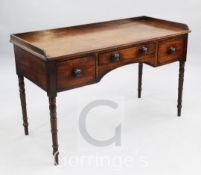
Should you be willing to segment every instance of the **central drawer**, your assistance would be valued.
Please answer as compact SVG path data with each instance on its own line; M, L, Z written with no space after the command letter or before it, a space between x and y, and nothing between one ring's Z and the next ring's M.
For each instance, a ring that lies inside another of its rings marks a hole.
M58 91L60 91L73 88L78 87L89 84L93 83L95 79L95 58L91 56L87 56L89 57L83 57L69 60L61 62L57 64L57 87Z
M154 54L155 54L156 50L156 44L154 43L148 43L144 44L132 47L122 49L118 49L107 52L100 53L99 55L98 62L99 66L103 66L111 64L117 64L129 61L138 62L136 61L144 60L148 57L149 57Z

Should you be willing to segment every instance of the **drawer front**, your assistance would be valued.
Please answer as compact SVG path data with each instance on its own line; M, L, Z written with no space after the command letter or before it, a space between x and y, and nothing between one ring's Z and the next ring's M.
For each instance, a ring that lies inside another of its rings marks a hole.
M151 44L146 44L134 47L127 48L118 50L111 51L109 52L101 53L99 54L99 58L98 62L99 66L102 66L110 64L118 64L122 62L128 62L132 60L137 62L137 61L146 59L148 57L156 52L156 44L154 43L149 43Z
M69 89L85 85L89 84L94 82L95 78L95 59L96 58L88 56L90 57L84 57L76 59L74 59L58 63L57 68L57 87L58 91L63 91L61 90Z
M158 64L160 65L176 61L182 59L182 58L185 54L185 46L186 42L185 37L181 37L179 38L173 38L161 41L160 43L159 41L158 56Z

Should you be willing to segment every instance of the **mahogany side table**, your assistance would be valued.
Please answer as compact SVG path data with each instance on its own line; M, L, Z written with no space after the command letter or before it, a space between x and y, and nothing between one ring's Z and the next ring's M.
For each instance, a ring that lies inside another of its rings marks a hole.
M28 125L24 81L24 76L47 92L49 100L50 120L55 164L58 164L58 147L57 126L56 99L57 93L63 91L82 86L99 82L105 74L118 67L132 63L138 63L139 67L138 78L138 97L141 98L143 63L156 67L179 61L179 77L177 115L181 116L182 100L182 93L184 77L184 70L186 59L188 34L190 31L187 25L149 17L143 16L138 17L98 23L62 28L32 32L16 34L11 35L11 41L14 45L15 58L16 64L16 70L18 77L24 129L27 136L28 134Z

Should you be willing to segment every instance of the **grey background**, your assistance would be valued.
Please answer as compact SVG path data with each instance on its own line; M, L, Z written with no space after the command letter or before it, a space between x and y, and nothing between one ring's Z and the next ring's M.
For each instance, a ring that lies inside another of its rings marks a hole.
M20 0L16 1L10 0L0 0L0 54L11 54L12 52L11 44L9 44L9 35L12 33L24 32L28 31L75 25L101 21L145 15L187 23L193 32L190 36L190 51L193 53L200 53L200 48L201 35L200 30L201 26L200 22L201 14L200 15L201 4L199 0L170 0L166 1L158 0L142 0L138 1L134 0L103 0L99 1L95 0L50 0L52 1L46 0Z

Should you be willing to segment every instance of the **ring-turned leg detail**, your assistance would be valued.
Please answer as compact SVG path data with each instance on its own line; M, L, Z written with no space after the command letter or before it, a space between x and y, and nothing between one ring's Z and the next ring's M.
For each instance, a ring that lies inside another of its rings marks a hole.
M58 140L57 131L58 133L57 126L57 120L56 105L56 100L55 96L54 98L49 97L49 102L50 116L51 128L52 138L53 146L52 144L53 149L54 161L55 165L58 165L59 163L58 157L59 153L58 150Z
M19 75L18 76L19 86L19 90L21 103L22 113L23 119L23 123L25 135L28 135L29 134L28 127L28 120L27 116L26 101L26 96L25 92L24 77Z
M183 60L179 62L179 79L178 94L178 106L177 104L178 111L177 115L180 116L181 116L182 101L183 86L184 78L185 65L185 61Z
M142 84L142 79L143 67L143 63L139 63L138 68L138 98L141 98Z

